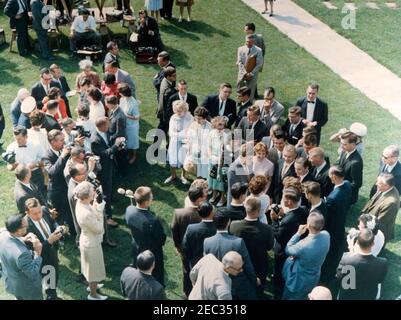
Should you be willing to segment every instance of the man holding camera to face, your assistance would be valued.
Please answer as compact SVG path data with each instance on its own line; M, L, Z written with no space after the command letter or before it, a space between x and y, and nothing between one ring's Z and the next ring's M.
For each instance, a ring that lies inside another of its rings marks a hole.
M41 206L38 200L34 198L29 198L25 203L26 215L28 223L28 232L34 234L41 243L42 245L42 253L41 255L43 259L41 267L41 271L42 275L49 274L48 266L54 267L55 280L45 283L46 300L62 300L57 295L56 287L59 274L59 261L58 257L59 241L67 231L66 226L59 226L51 217L47 208Z

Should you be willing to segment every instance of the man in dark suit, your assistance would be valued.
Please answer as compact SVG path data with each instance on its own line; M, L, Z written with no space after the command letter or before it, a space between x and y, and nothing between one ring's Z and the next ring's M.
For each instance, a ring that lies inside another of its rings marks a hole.
M15 182L14 191L14 196L18 210L18 212L23 213L25 212L25 201L30 198L35 198L39 201L42 206L47 206L47 201L44 195L40 192L38 188L35 184L31 183L31 171L27 165L20 164L14 171L17 179Z
M110 64L113 62L117 62L117 67L120 68L119 58L118 53L119 53L119 49L118 44L114 41L109 41L106 46L107 51L108 51L106 55L105 56L103 64L103 72L105 72L105 69L106 65Z
M252 106L252 104L250 100L251 89L247 87L242 87L237 90L238 106L237 118L235 124L237 127L242 118L246 116L248 107Z
M349 181L344 181L345 174L344 170L339 166L332 166L329 170L329 177L334 185L334 189L326 199L327 212L324 229L328 231L330 235L330 249L326 257L326 259L321 269L321 277L320 282L327 286L332 286L338 264L345 249L345 223L347 215L351 205L352 191L352 187Z
M141 10L138 12L139 20L139 26L137 31L138 33L138 47L157 47L158 51L162 51L164 47L160 36L158 23L153 17L149 17L146 10Z
M62 238L63 234L62 228L60 228L56 222L51 218L50 213L46 207L42 207L37 199L33 198L29 198L25 204L26 214L28 218L28 232L35 234L42 244L42 255L43 260L41 268L44 275L48 274L49 270L47 270L48 266L52 266L54 269L56 278L54 283L46 283L45 291L47 300L61 300L57 295L56 288L59 276L58 241Z
M370 229L364 228L358 233L357 242L361 252L351 254L349 253L344 254L340 262L337 273L337 277L340 279L341 283L339 294L339 300L376 300L378 292L379 286L385 279L388 268L388 263L387 259L373 256L371 250L374 244L374 234ZM353 278L355 284L354 288L348 285L350 276Z
M401 195L401 164L399 161L399 147L396 145L390 145L384 149L382 155L379 168L379 173L391 173L394 178L395 187ZM372 187L370 194L371 199L376 192L377 188L376 183Z
M256 143L261 141L263 137L267 136L269 133L266 126L260 119L260 110L258 106L254 105L247 108L247 116L242 118L238 125L237 129L241 129L242 135L243 143L254 141Z
M219 208L216 213L214 219L217 231L216 235L205 239L203 246L205 255L212 253L217 259L221 261L225 254L231 251L235 251L240 254L244 262L243 268L243 272L239 273L237 276L232 278L232 295L234 300L256 300L256 286L260 284L260 279L258 279L247 249L244 240L238 237L229 234L228 230L230 222L229 215L226 208Z
M282 130L287 133L288 140L288 144L289 143L293 145L296 145L303 136L303 129L306 125L302 122L302 118L301 115L302 111L300 107L295 106L288 109L288 118L285 123L282 127Z
M132 15L132 12L130 4L130 0L117 0L116 10L121 11L123 11L123 14L126 15ZM124 11L123 9L124 7Z
M275 171L273 176L273 180L270 188L273 198L274 203L279 204L281 200L283 187L283 182L284 178L289 177L296 177L295 167L296 151L293 145L288 144L284 147L283 154L283 159L278 160L278 164L275 168Z
M245 208L243 203L246 197L246 195L248 191L248 183L246 182L242 183L240 182L236 182L231 186L230 190L232 199L230 203L227 204L226 208L229 213L230 221L242 220L246 217L246 213Z
M53 130L61 130L61 127L59 123L55 118L55 115L58 114L59 110L59 105L58 101L54 100L49 100L47 104L47 110L45 114L43 125L43 128L48 132L52 131Z
M165 286L164 279L164 269L163 246L166 240L166 235L161 223L157 217L148 209L153 201L153 197L151 189L147 187L140 187L136 189L134 196L136 203L136 208L132 205L127 208L125 213L125 217L127 224L131 231L133 248L133 263L135 268L138 265L136 259L139 253L149 250L155 255L155 267L152 274L159 283Z
M321 194L322 197L326 197L330 194L334 187L328 174L330 166L327 162L323 148L317 147L310 150L308 158L313 167L312 172L313 177L315 181L316 181L320 184Z
M43 106L42 99L48 95L49 90L53 87L57 87L61 90L60 84L56 81L52 79L52 76L50 70L46 68L44 68L40 70L40 80L33 85L31 89L31 96L35 98L36 104L38 109L42 109Z
M351 183L352 187L352 199L351 204L357 203L358 197L359 189L362 185L363 175L363 162L362 158L356 148L357 137L354 133L348 132L341 136L341 143L342 151L339 159L336 164L340 165L343 169L345 174L345 180L347 180Z
M228 118L228 128L231 128L232 124L236 121L237 118L236 105L235 101L229 98L232 91L232 86L228 83L223 83L220 85L219 94L217 95L210 95L203 101L202 106L206 108L209 112L211 118L218 116L224 116Z
M188 195L189 199L191 202L191 206L186 208L176 209L174 211L172 222L171 224L172 236L177 253L180 255L182 261L183 277L183 291L187 297L192 289L192 285L189 276L190 269L189 266L189 261L185 257L183 250L183 239L187 229L188 225L202 222L201 221L201 217L199 215L199 206L206 198L202 187L193 186L189 188Z
M109 111L109 135L110 143L113 144L117 141L123 141L127 138L126 129L126 116L122 109L118 106L118 100L116 96L110 96L106 98L106 106ZM128 166L128 161L125 148L117 151L115 156L118 174L124 174Z
M279 213L271 209L271 217L273 230L275 239L274 250L275 263L274 266L274 291L275 299L281 299L284 287L284 282L282 276L282 270L287 257L285 253L285 249L289 240L297 231L300 224L305 224L308 212L298 204L301 196L297 190L293 188L288 188L283 190L283 205L289 210L285 212L281 207Z
M177 85L177 88L178 92L170 96L167 103L167 109L168 119L170 119L173 114L173 102L179 100L184 101L188 104L189 108L189 112L193 115L195 110L198 106L198 102L196 96L188 92L188 86L186 81L184 80L180 80Z
M91 144L91 149L94 154L100 157L100 163L102 170L98 174L98 178L102 186L106 204L105 211L107 219L107 224L112 227L118 226L118 223L113 220L111 206L113 190L113 178L115 175L115 156L119 149L120 143L117 139L113 142L110 138L109 128L110 124L109 125L110 120L106 117L102 117L96 121L97 133L92 137Z
M243 239L247 248L257 276L261 282L261 286L257 287L258 296L261 297L263 296L264 287L266 283L266 279L268 272L268 252L273 248L274 242L274 237L272 227L259 221L260 205L260 199L250 196L246 198L244 205L246 209L246 217L242 220L232 222L229 229L230 233Z
M172 114L168 109L168 105L170 97L177 93L177 90L175 86L176 76L176 72L175 68L167 67L164 72L164 78L161 83L160 88L160 92L158 102L159 100L157 111L157 117L159 120L158 130L159 129L163 130L166 134L168 133L169 125L170 118Z
M160 71L154 76L153 81L153 85L155 88L157 92L157 101L159 101L160 90L160 86L162 81L165 77L165 68L170 67L176 69L175 65L171 62L168 52L164 51L163 51L159 53L157 58L157 62L160 68ZM174 82L174 86L175 88L175 84Z
M48 34L48 29L43 28L42 23L43 20L46 16L47 11L42 9L44 9L44 3L40 0L31 0L30 4L32 13L32 20L33 18L32 25L35 31L40 47L42 58L46 60L54 60L54 57L50 53L49 49Z
M155 258L153 253L149 250L145 250L137 256L137 269L130 266L125 268L122 273L120 280L121 285L122 295L129 300L166 300L166 297L163 286L151 275L155 267Z
M314 181L310 181L303 184L304 192L306 198L308 202L309 212L309 213L313 212L317 212L321 214L325 219L326 221L327 213L327 207L324 199L321 198L321 192L320 184Z
M201 222L193 224L188 225L187 229L184 236L182 243L182 248L184 259L189 262L189 269L190 271L203 256L203 241L207 238L213 236L216 232L216 228L213 219L214 214L213 210L213 206L207 202L203 202L199 207L198 213L202 220Z
M67 108L67 113L68 117L72 118L69 102L68 98L66 97L66 93L70 91L71 91L66 78L62 73L62 71L60 67L56 64L52 64L49 68L53 78L53 80L59 83L62 95L61 96L65 103Z
M303 121L305 125L311 125L315 127L317 131L318 144L320 144L321 130L323 126L327 123L328 119L328 107L327 103L322 100L318 97L319 85L315 84L310 84L306 91L306 96L301 98L297 100L296 105L302 108L302 115Z
M70 149L64 145L64 136L62 132L58 130L53 130L48 133L49 148L46 152L44 159L45 169L49 175L48 190L48 201L52 207L56 209L58 213L58 221L61 225L67 223L70 229L71 234L74 234L74 226L67 196L68 190L63 171L70 156Z
M17 43L18 51L20 56L28 56L30 48L28 32L28 20L29 22L28 12L30 11L29 4L26 0L8 0L4 8L4 12L10 19L10 29L16 29L17 35Z
M161 10L160 9L160 14L162 18L170 20L174 16L172 15L174 0L163 0L163 6Z
M31 234L27 234L28 223L23 214L9 216L5 224L7 231L0 231L0 259L5 281L5 288L8 293L14 295L19 300L43 300L42 289L42 276L40 271L43 260L41 256L42 250L42 245L39 240ZM32 243L33 250L29 249L25 243Z

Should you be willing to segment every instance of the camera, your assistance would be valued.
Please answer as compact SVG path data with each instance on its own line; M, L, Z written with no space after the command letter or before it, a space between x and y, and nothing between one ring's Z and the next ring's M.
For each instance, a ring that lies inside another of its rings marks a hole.
M94 186L96 195L96 202L100 204L101 203L102 203L105 198L103 194L102 187L95 173L91 172L90 172L87 177L87 181L91 183Z
M272 209L274 213L278 215L280 212L281 206L277 204L272 204L270 207L271 211Z
M78 134L75 134L79 137L83 137L82 136L86 138L90 138L91 137L91 133L90 131L86 131L84 127L81 125L77 125L74 129L73 127L73 131L74 131Z
M126 142L124 141L120 141L117 145L119 148L124 149L126 148Z
M2 155L3 160L9 164L13 164L16 163L16 155L15 151L10 151L8 152L4 152Z
M99 172L103 169L102 168L100 161L100 157L89 153L90 154L86 154L85 159L86 162L90 161L90 160L94 162L95 164L94 172Z
M56 228L56 232L62 233L60 234L64 237L65 235L69 235L69 231L68 227L63 225L60 225Z

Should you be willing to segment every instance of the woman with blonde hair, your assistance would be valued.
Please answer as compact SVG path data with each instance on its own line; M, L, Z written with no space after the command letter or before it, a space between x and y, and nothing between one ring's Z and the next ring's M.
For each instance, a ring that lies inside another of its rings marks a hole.
M168 160L170 167L171 175L163 182L166 184L170 183L177 178L176 169L183 167L184 162L187 151L187 131L189 127L193 120L192 115L188 112L189 108L188 104L186 102L179 100L173 102L173 110L174 114L171 118L169 124L169 132L170 141L168 149ZM186 170L182 169L181 178L181 182L185 185L189 183L185 176L185 171Z
M267 147L264 143L260 142L255 145L254 149L253 166L253 172L255 176L260 175L264 176L269 179L268 180L267 189L269 189L271 183L271 179L273 175L274 171L274 165L271 161L267 159L268 155L268 149Z

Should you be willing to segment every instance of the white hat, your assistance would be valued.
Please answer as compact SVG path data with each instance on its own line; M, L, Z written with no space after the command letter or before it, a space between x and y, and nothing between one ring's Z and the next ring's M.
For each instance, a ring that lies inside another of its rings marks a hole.
M367 135L367 127L363 124L358 122L354 122L356 123L351 124L350 129L350 131L360 137L363 137Z
M21 112L27 114L33 111L36 107L36 103L35 99L31 96L30 96L26 98L25 98L21 104Z

